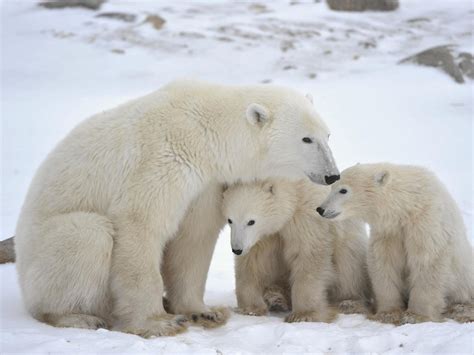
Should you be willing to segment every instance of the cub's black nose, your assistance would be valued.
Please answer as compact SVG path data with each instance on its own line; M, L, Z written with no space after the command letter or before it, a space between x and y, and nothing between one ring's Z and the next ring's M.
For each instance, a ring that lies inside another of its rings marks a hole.
M242 249L232 249L232 252L237 255L241 255L242 253Z
M325 210L323 208L319 207L317 207L316 210L322 217L323 215Z
M329 185L333 184L335 182L340 179L340 175L333 175L329 176L325 176L325 182Z

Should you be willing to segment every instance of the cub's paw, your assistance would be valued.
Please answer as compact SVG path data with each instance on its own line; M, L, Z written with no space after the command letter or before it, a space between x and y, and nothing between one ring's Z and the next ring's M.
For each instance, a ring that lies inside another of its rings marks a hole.
M188 315L194 324L202 326L205 328L214 328L222 326L226 323L230 316L230 312L228 308L224 307L214 307L209 309L211 311L191 313Z
M368 314L369 312L368 308L363 300L344 300L339 303L338 308L339 312L345 314Z
M268 307L265 305L261 306L250 306L238 308L235 309L235 312L243 315L258 316L263 316L267 314L268 312Z
M388 311L378 312L374 315L372 315L368 316L369 319L383 323L398 325L402 324L401 323L402 311L400 310L395 310L393 311Z
M290 307L287 299L283 293L276 289L269 289L265 292L264 296L264 300L267 305L269 310L273 312L288 312L290 309Z
M411 311L406 311L402 313L400 321L400 324L413 324L425 322L435 322L440 321L440 318L436 319L431 317L419 314L416 313Z
M311 311L305 312L292 312L285 318L285 322L291 323L298 322L320 322L329 323L335 320L337 316L337 313L334 309L330 308L322 312Z
M443 315L446 317L454 320L461 323L474 322L474 305L472 304L455 304L447 309L445 313Z
M146 320L143 324L135 326L124 327L123 329L117 329L125 332L135 334L147 338L163 336L173 336L177 334L181 333L187 330L189 324L187 316L180 315L162 314L164 315L155 316Z

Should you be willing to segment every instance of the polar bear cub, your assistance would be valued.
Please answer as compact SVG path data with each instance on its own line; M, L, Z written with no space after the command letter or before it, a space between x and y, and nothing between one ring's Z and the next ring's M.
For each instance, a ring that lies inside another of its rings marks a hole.
M286 317L286 322L317 321L331 322L336 314L329 305L328 296L330 301L354 300L360 310L368 296L369 290L366 262L367 237L363 223L348 220L344 222L332 223L323 219L315 213L315 209L323 200L329 191L326 187L314 185L308 179L293 181L282 179L269 179L262 182L255 182L233 185L224 194L224 214L231 228L231 240L233 252L238 255L236 259L236 289L239 311L244 314L263 315L268 311L267 301L271 309L278 308L286 311L285 290L290 287L292 312Z
M455 306L450 312L456 320L472 320L472 303L474 292L472 248L468 240L459 209L447 190L434 174L421 167L382 163L378 164L360 164L347 169L343 172L340 180L333 186L329 195L317 210L324 217L335 220L358 217L369 223L371 228L371 234L368 257L368 267L375 295L377 310L375 319L383 322L398 323L409 323L427 321L440 321L442 312L448 307L460 303L467 307ZM471 312L470 316L463 311ZM406 302L408 307L405 312Z

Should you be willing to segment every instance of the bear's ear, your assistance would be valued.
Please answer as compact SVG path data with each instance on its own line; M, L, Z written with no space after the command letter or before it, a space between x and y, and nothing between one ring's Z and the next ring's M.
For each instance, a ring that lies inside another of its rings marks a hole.
M267 108L259 104L253 103L248 106L246 113L247 118L249 122L253 125L262 125L267 121L269 120L270 116L270 114Z
M308 93L304 96L312 103L310 104L314 104L313 96L309 93Z
M263 190L272 194L274 194L274 186L272 182L268 181L263 183Z
M390 175L388 171L383 171L379 172L374 175L374 179L377 185L382 186L386 184L390 179Z

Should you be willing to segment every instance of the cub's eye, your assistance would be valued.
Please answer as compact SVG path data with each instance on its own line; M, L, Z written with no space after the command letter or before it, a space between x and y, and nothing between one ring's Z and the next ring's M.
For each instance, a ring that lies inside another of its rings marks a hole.
M255 223L255 221L254 220L250 220L247 224L249 226L256 224Z
M232 220L230 219L227 220L229 224L232 224Z
M345 189L341 189L339 192L339 193L344 194L348 193L347 192L347 190Z
M313 140L312 139L308 137L305 137L301 140L305 143L313 143Z

